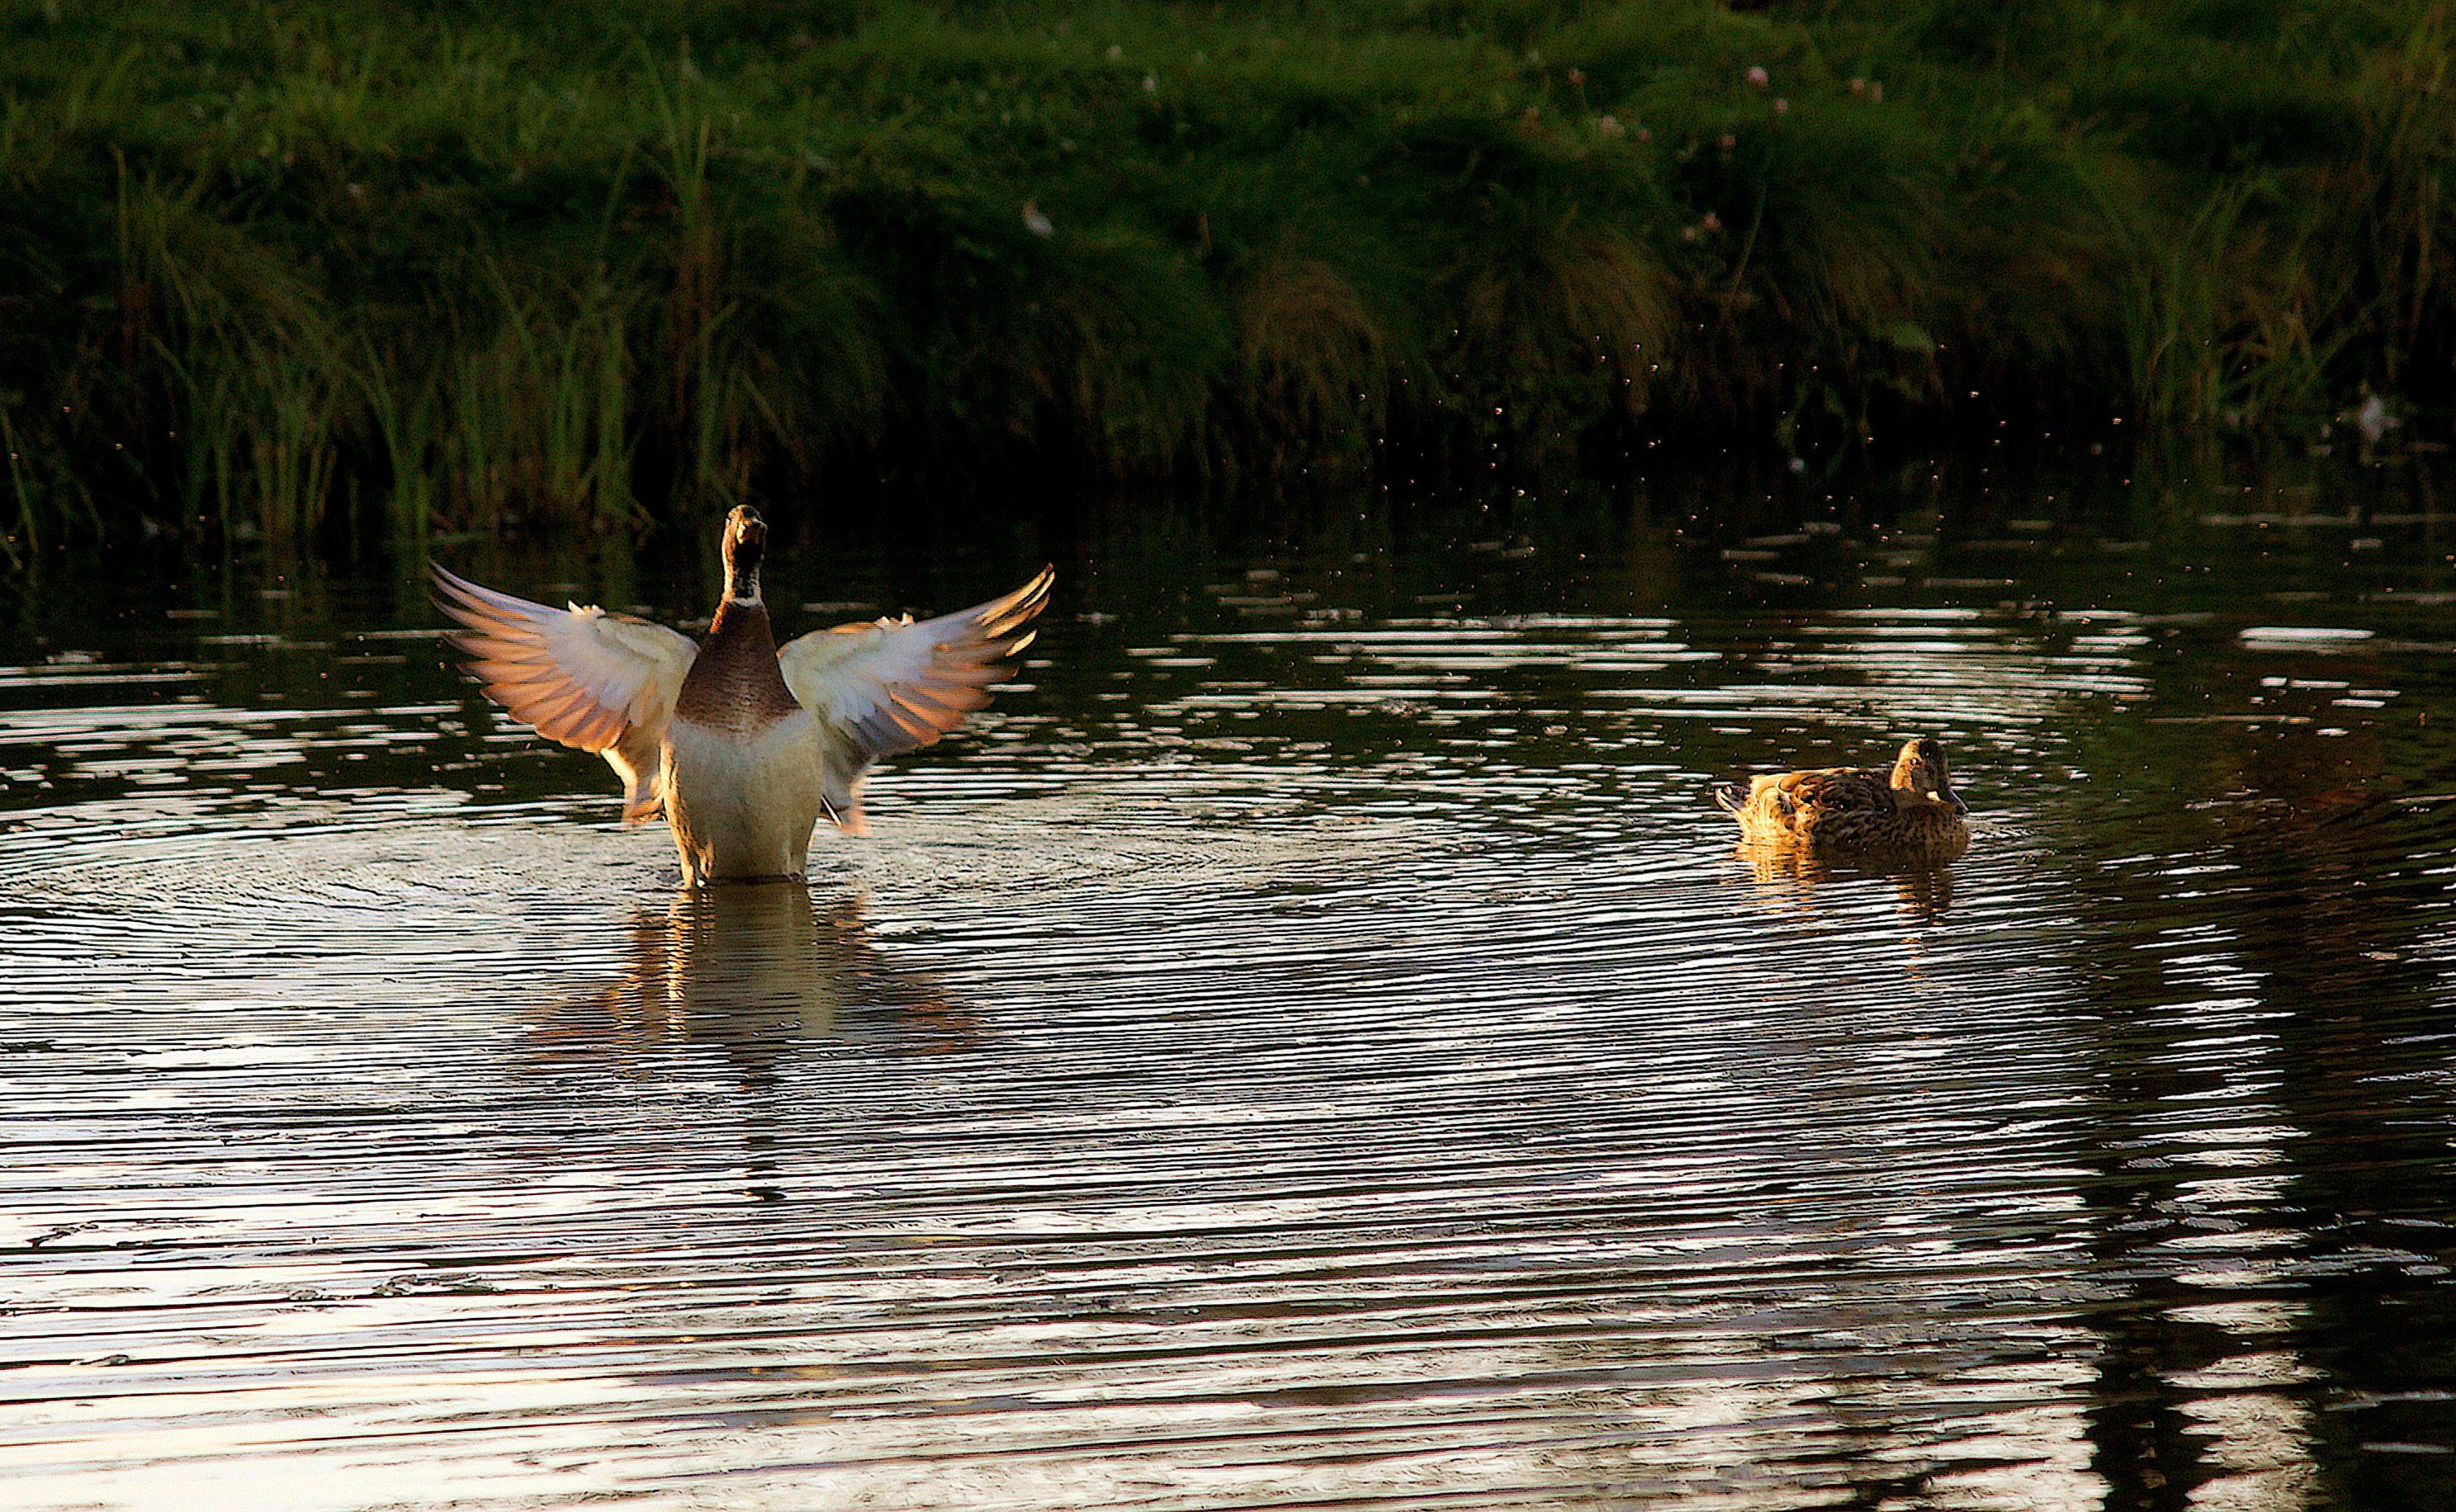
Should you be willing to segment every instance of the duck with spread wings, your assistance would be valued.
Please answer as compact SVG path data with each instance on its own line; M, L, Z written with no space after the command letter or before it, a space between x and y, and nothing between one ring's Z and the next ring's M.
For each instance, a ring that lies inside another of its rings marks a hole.
M1046 605L1054 575L1048 567L1012 593L961 612L916 623L907 616L814 631L778 647L760 588L767 524L747 506L733 509L724 525L725 596L704 642L638 619L575 603L563 610L500 593L433 567L440 606L463 628L451 637L488 696L547 739L604 756L625 785L624 820L665 819L673 831L687 884L799 877L805 870L814 825L823 816L852 835L867 832L859 789L873 761L933 744L981 706L1034 636L1025 627Z

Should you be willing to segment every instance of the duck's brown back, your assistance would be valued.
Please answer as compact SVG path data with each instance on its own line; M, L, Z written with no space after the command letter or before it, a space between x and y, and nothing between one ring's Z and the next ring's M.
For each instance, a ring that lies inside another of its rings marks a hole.
M1794 807L1828 814L1860 811L1890 816L1900 807L1886 769L1838 767L1792 772L1775 778L1775 787L1790 798Z
M1839 767L1799 771L1757 779L1748 799L1736 811L1746 839L1805 845L1822 852L1953 849L1966 835L1960 817L1945 805L1917 802L1893 788L1887 769Z

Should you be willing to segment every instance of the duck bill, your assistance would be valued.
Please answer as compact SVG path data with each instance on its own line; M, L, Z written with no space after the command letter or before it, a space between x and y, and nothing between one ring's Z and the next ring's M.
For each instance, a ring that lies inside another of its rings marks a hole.
M1957 816L1966 816L1970 811L1968 806L1950 784L1939 784L1937 796L1948 805Z

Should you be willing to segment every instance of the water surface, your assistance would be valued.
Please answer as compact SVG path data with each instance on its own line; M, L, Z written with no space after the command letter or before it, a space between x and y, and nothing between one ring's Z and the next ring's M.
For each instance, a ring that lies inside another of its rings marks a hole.
M890 766L871 787L875 840L819 845L810 884L685 894L663 829L624 830L608 772L506 725L447 666L411 562L52 564L0 602L0 1506L961 1506L2405 1507L2456 1501L2456 1032L2448 913L2456 873L2456 530L2413 465L2261 479L1917 472L1847 495L1802 483L1658 486L1633 499L1316 508L1269 534L1159 505L844 538L783 506L769 592L787 629L982 599L1054 559L1062 585L1030 665L966 737ZM1943 738L1980 822L1969 856L1944 871L1820 870L1738 855L1707 783L1755 767L1873 761L1910 732ZM434 549L485 582L690 619L713 591L705 543Z

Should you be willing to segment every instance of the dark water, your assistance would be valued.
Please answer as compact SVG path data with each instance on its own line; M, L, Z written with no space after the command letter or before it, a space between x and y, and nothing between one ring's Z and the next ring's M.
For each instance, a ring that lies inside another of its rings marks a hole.
M973 732L877 780L873 842L829 843L810 887L684 895L663 829L623 831L606 770L502 725L445 665L411 563L53 566L0 600L0 1506L941 1506L2425 1507L2456 1504L2456 522L2412 462L2263 479L1915 473L1833 499L1803 483L1660 485L1636 501L1314 508L1273 536L1159 507L835 541L812 519L768 581L788 627L976 601L1054 559L1062 587L1032 664ZM1704 784L1748 767L1873 760L1914 730L1946 740L1980 830L1948 872L1821 874L1742 859ZM438 551L487 582L690 617L710 604L706 543Z

